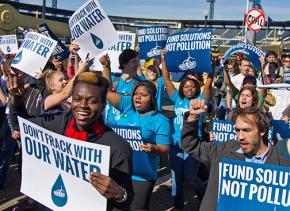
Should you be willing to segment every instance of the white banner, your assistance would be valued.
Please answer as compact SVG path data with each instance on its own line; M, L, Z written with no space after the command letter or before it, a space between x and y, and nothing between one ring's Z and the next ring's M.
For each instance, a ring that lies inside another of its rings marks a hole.
M110 47L117 42L118 38L117 33L113 25L105 12L100 5L97 0L89 0L83 5L73 14L69 20L69 24L72 38L76 40L80 46L79 55L83 60L88 52L91 58L92 57L96 56L106 50Z
M134 50L135 48L136 33L124 32L118 31L118 42L95 58L94 65L93 63L92 69L99 71L101 71L103 70L102 66L99 61L100 57L106 54L108 54L110 58L111 64L111 68L112 72L119 73L121 73L121 70L119 68L119 56L122 52L122 51L126 49L130 49Z
M53 210L64 210L77 211L81 210L92 211L98 210L102 211L106 210L107 199L100 194L89 182L89 178L90 172L99 172L107 176L109 171L110 147L76 140L59 135L49 131L24 119L18 117L21 132L22 154L22 173L21 192L44 205Z
M39 33L34 32L30 32L26 34L25 38L16 55L13 61L11 66L20 70L32 76L33 77L35 77L36 72L41 72L45 66L51 55L57 43L58 42L54 40Z
M285 88L290 89L290 84L284 83L278 83L276 84L270 84L262 85L258 85L258 88L263 89L283 89Z
M16 35L3 35L1 36L0 37L0 50L5 54L12 54L17 53L18 47L18 43Z

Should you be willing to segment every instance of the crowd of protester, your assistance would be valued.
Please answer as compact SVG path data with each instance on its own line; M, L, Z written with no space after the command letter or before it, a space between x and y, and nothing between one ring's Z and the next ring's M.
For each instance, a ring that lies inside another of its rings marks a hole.
M91 183L102 195L108 199L108 210L130 210L149 210L149 203L154 186L158 176L157 172L160 167L160 156L167 157L171 168L173 205L176 210L182 210L184 206L184 183L188 183L202 203L202 210L215 210L217 186L214 182L214 174L218 174L214 166L219 159L220 146L209 143L217 137L209 130L210 120L214 119L235 121L240 124L243 115L256 115L255 118L261 119L256 126L267 131L268 124L273 118L269 108L276 105L276 100L269 89L258 87L264 84L284 83L283 74L290 70L290 55L285 55L280 59L275 52L268 52L266 58L260 58L261 65L258 69L252 65L250 60L242 55L234 56L222 65L219 58L212 58L212 72L208 74L202 73L188 73L178 85L172 81L171 76L167 69L165 48L161 54L161 59L152 59L147 61L141 67L137 51L129 49L124 50L119 57L119 63L122 74L112 74L110 59L106 54L99 59L103 69L99 72L90 70L88 59L80 61L77 52L79 48L78 44L73 41L70 46L70 55L67 61L54 57L49 61L41 74L34 78L10 66L14 55L6 55L0 71L1 80L0 97L0 189L10 189L5 183L9 166L12 158L21 146L20 139L20 131L17 116L21 116L39 125L52 131L75 139L107 145L111 147L110 166L109 177L92 172ZM114 133L110 126L140 126L144 143L139 148L148 154L148 158L152 171L150 177L142 177L131 169L131 150L124 140ZM173 108L172 115L167 115L163 108L166 92ZM290 115L290 105L281 112L280 119L288 123ZM271 151L279 141L274 136L271 146ZM195 127L189 124L183 127L185 121L194 121ZM24 205L28 207L36 203L32 199ZM286 161L278 165L290 165ZM229 144L225 144L230 150L233 146ZM47 115L56 117L48 120ZM199 143L192 147L194 141ZM286 150L290 148L286 143Z

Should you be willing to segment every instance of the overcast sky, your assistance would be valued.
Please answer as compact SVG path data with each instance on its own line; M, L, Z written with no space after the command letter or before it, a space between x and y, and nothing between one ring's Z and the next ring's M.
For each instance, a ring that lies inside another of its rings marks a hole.
M132 17L154 18L177 19L186 19L197 20L204 19L204 11L209 9L209 3L205 0L99 0L99 1L108 15ZM215 5L215 9L214 20L220 20L224 19L231 20L243 20L243 15L246 11L246 0L216 0ZM281 21L290 20L290 0L262 0L261 3L266 15L271 17L274 21L277 20ZM87 1L85 0L58 0L58 8L61 8L71 10L75 10ZM37 4L41 5L43 0L20 0L21 3ZM46 0L48 6L52 5L52 0Z

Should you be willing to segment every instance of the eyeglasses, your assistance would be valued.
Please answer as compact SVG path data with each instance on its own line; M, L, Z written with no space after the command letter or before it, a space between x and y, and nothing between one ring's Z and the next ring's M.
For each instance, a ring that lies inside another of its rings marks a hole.
M289 63L290 61L290 60L284 60L285 64L286 62Z

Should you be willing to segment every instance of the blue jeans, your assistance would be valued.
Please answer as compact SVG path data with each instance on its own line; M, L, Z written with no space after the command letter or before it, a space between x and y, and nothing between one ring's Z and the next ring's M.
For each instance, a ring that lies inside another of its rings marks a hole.
M170 166L171 164L172 182L172 195L174 202L174 207L177 208L183 208L184 206L183 191L183 186L184 182L187 182L194 190L199 197L203 196L206 188L201 181L198 176L199 166L200 168L200 162L194 159L181 149L179 147L173 146L171 145L169 156Z
M0 127L0 184L4 184L4 183L6 179L8 168L13 155L14 150L16 146L16 143L11 136L11 131L9 127L7 118L5 117L1 126Z

